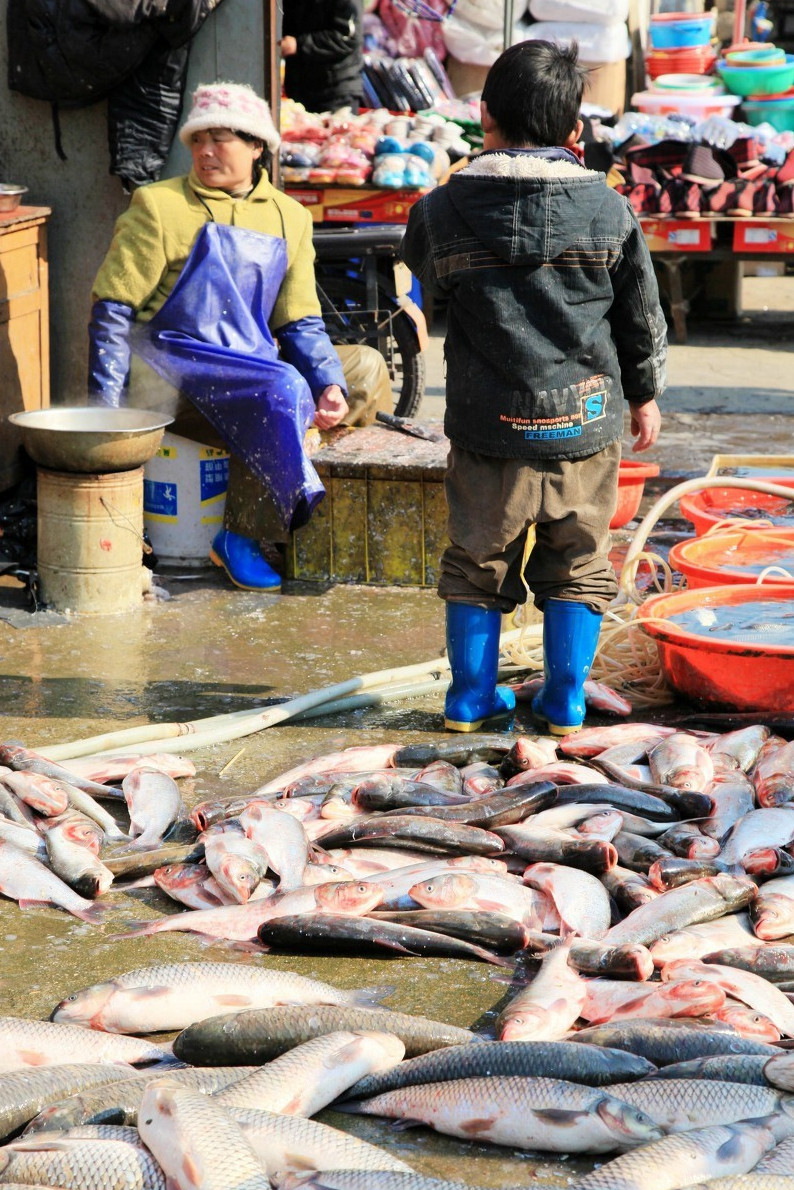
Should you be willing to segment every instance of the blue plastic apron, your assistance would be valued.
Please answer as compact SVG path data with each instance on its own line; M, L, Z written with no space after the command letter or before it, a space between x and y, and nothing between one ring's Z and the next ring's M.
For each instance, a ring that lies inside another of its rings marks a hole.
M246 229L210 222L201 229L178 280L163 306L149 322L134 325L132 348L164 378L187 397L213 425L229 447L263 483L287 529L296 529L307 522L325 490L303 447L304 435L314 419L315 405L307 382L294 367L280 359L268 323L288 265L286 240Z

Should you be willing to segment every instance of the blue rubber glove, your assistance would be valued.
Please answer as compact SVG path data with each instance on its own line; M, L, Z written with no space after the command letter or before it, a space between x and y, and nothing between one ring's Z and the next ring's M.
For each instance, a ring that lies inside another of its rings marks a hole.
M123 394L128 382L130 359L129 335L134 316L133 308L125 304L108 300L101 300L94 303L89 324L89 353L88 398L90 403L118 407L122 402Z
M338 385L346 397L347 387L340 360L333 347L321 316L308 316L284 325L275 332L282 357L296 368L307 382L315 402L329 385Z

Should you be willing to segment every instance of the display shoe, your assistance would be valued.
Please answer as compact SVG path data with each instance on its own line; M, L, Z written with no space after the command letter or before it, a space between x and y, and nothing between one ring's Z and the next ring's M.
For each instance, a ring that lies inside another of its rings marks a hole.
M281 589L281 577L265 560L256 541L227 530L221 530L214 539L210 551L210 559L215 565L223 568L232 582L238 587L248 590L275 592Z
M657 183L640 183L635 185L627 184L618 187L618 192L623 194L627 198L632 209L637 215L658 213L658 197L660 188Z
M515 709L515 694L509 688L497 686L501 614L498 609L484 609L475 605L458 602L446 602L446 641L452 679L445 698L445 726L447 730L470 732L479 730L486 721L511 715Z
M584 683L589 673L597 647L602 617L583 603L551 598L544 601L543 614L544 686L532 701L533 715L554 735L565 735L580 730L585 716Z

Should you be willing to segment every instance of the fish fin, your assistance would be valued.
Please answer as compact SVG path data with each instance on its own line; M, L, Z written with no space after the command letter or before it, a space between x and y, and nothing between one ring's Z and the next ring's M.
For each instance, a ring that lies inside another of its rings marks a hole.
M715 1165L735 1159L741 1154L742 1148L742 1139L740 1135L734 1134L721 1145L715 1154ZM751 1121L741 1121L747 1123Z
M328 1055L325 1059L323 1065L327 1068L334 1069L339 1063L354 1059L360 1054L361 1048L361 1037L356 1037L355 1039L345 1044L338 1050ZM290 1114L287 1109L284 1109L285 1114Z
M531 1114L540 1121L544 1121L550 1124L572 1126L580 1122L586 1113L576 1110L572 1110L549 1108L547 1109L533 1109Z
M393 1131L404 1131L414 1128L426 1126L425 1122L421 1120L410 1118L405 1118L392 1121L390 1126Z
M4 1148L17 1152L40 1151L69 1151L74 1149L74 1141L56 1132L43 1132L34 1134L27 1138L23 1137L4 1145Z
M392 995L395 991L395 985L382 985L355 989L353 995L352 1004L359 1006L367 1006L373 1004L377 1004L382 1000Z
M182 1173L184 1176L184 1181L180 1179L182 1186L186 1183L198 1189L202 1184L203 1180L201 1172L193 1158L188 1154L184 1154L182 1160Z
M38 908L51 908L51 903L45 900L29 899L23 898L18 901L19 908L23 910Z

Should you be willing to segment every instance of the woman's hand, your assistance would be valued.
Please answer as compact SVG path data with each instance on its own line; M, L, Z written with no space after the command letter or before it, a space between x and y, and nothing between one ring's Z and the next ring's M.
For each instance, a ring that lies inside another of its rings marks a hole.
M294 55L297 51L297 39L293 36L284 36L280 42L280 50L282 58Z
M329 385L322 393L317 403L315 416L313 424L320 430L327 430L339 424L348 412L348 405L340 387L336 385Z

